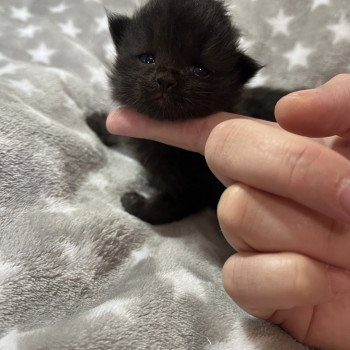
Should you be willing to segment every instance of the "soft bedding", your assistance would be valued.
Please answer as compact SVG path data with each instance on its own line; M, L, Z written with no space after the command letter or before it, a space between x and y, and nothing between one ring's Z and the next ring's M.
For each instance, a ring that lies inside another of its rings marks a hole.
M111 108L105 74L114 54L108 32L104 7L130 14L138 1L48 0L1 0L0 7L0 350L69 349L225 349L298 350L306 348L275 326L248 316L231 301L222 288L220 272L222 264L233 253L222 237L213 212L209 210L176 223L153 227L125 213L120 204L120 195L129 189L144 187L143 169L122 150L106 148L88 127L84 119L91 111ZM242 44L250 54L266 66L252 84L283 87L314 86L341 72L349 72L350 36L350 6L347 0L233 0L228 4L243 35Z

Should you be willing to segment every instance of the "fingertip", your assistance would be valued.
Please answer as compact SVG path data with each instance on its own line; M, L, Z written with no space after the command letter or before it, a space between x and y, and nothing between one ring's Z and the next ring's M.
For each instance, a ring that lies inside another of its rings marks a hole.
M277 122L283 127L290 129L297 127L299 118L301 114L305 114L305 110L310 104L310 100L313 96L313 90L306 90L304 91L294 92L287 95L281 98L277 103L275 107L275 114Z
M107 118L106 123L106 127L109 133L113 134L117 133L117 129L116 127L118 124L118 114L116 110L115 110L111 112L110 112Z
M235 257L231 256L225 263L222 269L222 276L223 286L226 292L230 297L234 299L234 275L233 277L234 265Z
M326 109L325 97L319 88L317 89L311 89L294 92L285 96L276 104L275 111L276 120L281 127L288 131L301 135L311 137L319 137L328 136L329 123L325 119Z
M141 115L135 111L127 108L118 108L110 113L107 118L106 123L106 127L108 131L112 134L127 136L132 136L137 135L142 119Z

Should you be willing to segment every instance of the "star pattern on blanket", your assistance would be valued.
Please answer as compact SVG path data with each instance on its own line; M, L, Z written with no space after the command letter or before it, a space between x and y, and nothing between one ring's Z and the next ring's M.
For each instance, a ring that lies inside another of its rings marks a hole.
M27 51L31 57L33 62L37 62L46 64L50 64L51 62L51 57L56 51L51 49L43 42L41 42L39 46L38 45L35 49L27 50Z
M78 209L66 201L56 199L51 197L48 197L44 199L44 201L48 212L55 213L62 213L67 215L71 215L73 213Z
M41 27L33 25L28 25L28 26L17 29L18 35L22 38L34 38L36 32L41 29Z
M188 296L192 296L202 300L207 300L206 293L205 282L200 279L192 273L184 269L179 269L171 272L166 273L163 277L170 282L173 288L174 292L174 298L177 299Z
M96 32L99 33L103 32L104 31L108 31L108 24L107 17L105 16L101 16L103 17L98 17L94 19L94 21L97 25Z
M27 7L23 7L19 8L15 7L11 7L11 15L10 15L12 18L20 20L24 22L28 21L32 16Z
M24 93L27 97L31 97L33 93L37 90L33 84L27 79L22 79L20 80L8 80L8 81L10 85L11 86L19 90Z
M289 34L289 26L290 22L294 19L294 16L290 16L286 15L283 9L280 9L277 15L278 16L272 17L274 18L267 19L267 21L272 27L273 31L273 35L282 34L288 36Z
M56 14L62 13L66 11L69 7L64 3L61 3L56 6L50 7L49 8L50 12Z
M0 68L0 77L1 75L10 74L15 74L20 67L20 66L17 65L11 62L1 67Z
M311 54L313 50L303 46L300 42L297 42L292 50L289 51L284 54L284 56L289 62L289 70L290 70L296 66L300 66L307 67L308 65L308 58L310 54Z
M287 349L299 350L303 347L277 328L245 316L224 292L220 279L220 266L230 253L212 234L219 235L213 213L200 213L181 222L155 228L127 215L120 206L120 195L144 175L129 156L106 148L86 125L84 118L89 109L108 105L104 100L109 90L106 81L106 69L117 54L110 38L103 4L130 14L132 9L146 0L54 0L40 1L2 0L0 8L0 98L6 101L0 124L0 156L2 164L0 173L0 223L2 243L0 249L0 288L1 312L5 306L6 316L0 314L0 349L14 350L20 347L29 350L74 344L78 350L89 348L142 348L149 345L161 349ZM350 70L350 7L345 0L227 0L235 21L243 33L239 46L266 67L251 81L250 86L276 85L288 88L292 84L317 84L321 77ZM3 217L9 220L9 227L3 225ZM339 10L341 2L347 9Z
M324 68L321 62L325 60L333 61L332 56L341 55L338 51L328 50L333 45L338 45L339 50L347 51L347 46L340 49L340 45L350 43L350 13L349 9L334 12L334 8L339 8L339 0L308 0L304 2L302 7L290 6L286 3L274 0L274 5L268 6L272 1L264 0L255 1L253 6L250 2L242 2L238 0L233 0L234 8L233 15L236 16L236 20L242 28L243 36L240 42L240 47L258 60L264 67L256 77L250 82L250 86L254 87L273 84L279 80L278 75L286 76L290 72L300 77L300 73L316 67L321 72ZM246 24L250 20L241 16L240 11L247 11L252 8L252 16L259 12L259 17L255 17L255 21L259 18L261 34L251 30ZM318 26L316 31L308 29L313 35L305 35L301 28L308 27L308 23L319 22L323 24ZM338 68L340 72L349 72L349 63L345 62ZM259 36L268 38L261 40L255 40ZM322 48L322 61L318 53ZM304 84L299 82L298 87Z
M144 246L140 249L135 250L131 253L130 258L130 268L137 266L139 263L143 262L150 257L151 257L151 251L149 247L148 246Z
M105 53L105 57L106 57L108 61L112 62L115 58L116 57L116 53L114 45L112 43L108 43L103 46L103 48Z
M110 300L96 307L88 312L87 317L91 319L95 320L109 314L119 317L128 319L129 321L132 320L131 312L130 311L133 300L131 299L113 299L115 300Z
M330 0L311 0L313 1L311 9L314 10L316 9L320 6L325 5L329 6L330 4Z
M9 262L3 261L2 261L0 257L0 293L1 291L1 287L9 278L14 276L15 275L20 271L20 267L15 265L15 264Z
M102 68L98 68L90 66L86 66L88 70L90 73L90 82L93 84L98 84L103 86L107 86L108 82L107 83L107 78L105 70Z
M254 88L258 87L265 86L269 78L269 76L263 71L261 71L252 79L251 80L248 84L249 87Z
M337 23L329 25L328 26L327 28L334 34L334 37L333 44L337 44L340 42L345 41L350 42L350 21L346 20L345 16L343 14L338 21Z
M114 46L108 34L108 23L106 13L99 0L81 0L87 6L95 6L100 10L88 24L89 28L89 37L86 36L87 30L86 31L87 24L79 17L79 5L76 3L69 3L66 1L58 1L52 0L46 3L47 12L52 14L52 25L57 27L57 30L66 36L74 40L78 38L83 42L78 46L83 47L85 39L92 40L90 36L99 36L103 37L103 41L97 39L96 42L101 42L101 53L106 62L110 62L114 59L116 54ZM16 55L20 57L23 53L32 62L39 65L52 66L54 57L57 64L57 68L60 68L61 55L66 53L61 52L55 38L47 36L43 23L37 20L39 18L32 4L25 6L10 6L1 8L1 11L8 15L11 19L24 23L12 30L16 37L14 40L22 40L21 44L15 47ZM82 72L84 78L88 77L89 81L94 85L106 88L106 69L98 69L88 65L81 66L77 63L79 68ZM0 76L5 75L16 74L18 67L12 64L0 66ZM30 92L29 84L23 84L11 85L27 96L34 91ZM80 49L76 45L71 53L72 60L76 60L79 54L72 52ZM60 75L63 81L67 81L68 76L64 76ZM0 53L1 57L7 57Z
M74 24L72 19L68 19L65 23L58 23L59 26L62 32L63 33L73 38L77 38L75 37L82 32L82 30L76 27Z

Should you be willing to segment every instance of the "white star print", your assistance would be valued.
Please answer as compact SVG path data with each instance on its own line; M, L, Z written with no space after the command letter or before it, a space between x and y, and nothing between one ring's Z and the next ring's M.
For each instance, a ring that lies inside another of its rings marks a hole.
M95 18L95 20L94 20L97 24L98 26L96 30L97 33L99 33L104 31L108 31L108 22L106 16L102 16L102 17Z
M228 4L228 9L229 13L233 15L235 13L237 5L232 3Z
M0 76L7 74L15 74L16 72L19 68L20 67L12 63L10 63L0 68Z
M252 40L247 39L246 37L242 36L241 38L240 36L239 42L239 46L243 51L247 51L248 50L254 45L254 41Z
M116 57L116 53L114 45L111 43L109 43L104 45L105 56L107 60L111 61Z
M259 71L259 72L248 84L249 87L254 88L262 86L265 86L267 81L268 81L269 77L269 76L265 74L261 71Z
M63 106L70 110L72 110L77 108L77 104L70 98L66 96L65 97L65 103L64 101Z
M65 201L61 200L57 200L53 198L49 197L45 199L46 204L50 207L46 210L49 212L54 213L60 213L68 215L72 214L73 212L77 210L78 209Z
M328 25L328 29L333 32L334 36L333 44L336 44L342 41L346 41L350 42L350 23L345 19L345 15L342 15L337 24Z
M312 11L313 11L320 6L325 5L329 6L330 4L330 0L311 0L313 1L312 8L311 7Z
M62 13L68 9L69 7L64 3L62 3L56 6L52 7L49 8L50 12L55 13L55 14Z
M103 174L99 173L91 173L88 178L87 181L87 182L89 185L90 186L96 187L102 190L106 189L106 188L109 184L109 182ZM71 98L70 100L72 101Z
M16 330L12 330L7 334L2 336L2 338L0 338L0 349L3 349L14 350L18 349L18 344L20 336L18 331Z
M289 63L289 70L296 66L308 67L308 56L314 51L310 49L303 46L302 46L300 42L297 42L292 50L285 53L283 56L288 59Z
M136 1L136 5L139 7L144 5L147 1L148 0L134 0ZM90 0L86 0L88 1Z
M126 318L130 320L131 319L131 315L128 309L129 309L133 302L133 300L131 299L114 299L106 302L94 308L87 313L88 320L89 319L96 319L102 317L107 314L111 314L116 315L120 317Z
M93 84L98 84L107 85L107 78L104 69L87 66L91 74L90 82Z
M41 43L36 49L31 50L27 50L27 51L32 57L32 61L35 62L47 64L50 64L50 58L56 51L48 48L45 43Z
M188 271L184 269L180 269L175 271L170 272L164 276L168 280L172 283L174 290L174 295L176 299L180 298L186 295L192 295L195 297L202 299L206 299L204 282L193 274Z
M19 267L21 266L17 266L12 263L7 262L2 260L0 260L0 285L4 283L4 282L18 273L21 268Z
M76 36L82 32L81 29L80 29L76 27L75 26L72 20L69 20L65 23L59 23L59 25L61 29L62 32L67 35L73 37L71 38L76 38Z
M276 17L271 18L266 21L272 26L273 34L273 35L282 34L288 36L289 34L289 28L288 28L290 23L294 18L294 16L287 16L284 11L283 9L280 9Z
M33 38L36 32L41 29L41 27L32 25L30 25L25 27L17 29L18 32L20 37L25 38Z
M32 15L30 12L29 12L27 7L23 7L19 8L15 7L11 7L11 17L22 21L26 21L33 16Z
M141 248L141 249L133 251L130 257L130 268L135 266L139 264L140 262L145 260L150 257L151 253L149 248L146 246L145 246Z
M50 67L49 70L58 75L60 79L64 82L67 82L68 78L70 78L72 77L71 73L68 72L64 70Z
M37 90L33 84L28 80L26 79L22 79L24 80L8 80L10 84L10 85L26 94L29 97L31 97L34 91Z

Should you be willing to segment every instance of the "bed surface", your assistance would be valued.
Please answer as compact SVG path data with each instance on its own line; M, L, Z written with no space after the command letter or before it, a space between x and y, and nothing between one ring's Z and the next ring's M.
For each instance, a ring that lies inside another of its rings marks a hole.
M215 213L209 210L176 223L153 227L127 214L120 205L120 197L127 189L144 187L142 168L119 150L106 148L86 125L85 118L92 111L111 107L105 73L114 55L103 6L129 14L138 2L117 0L100 2L89 0L61 1L2 0L0 6L0 350L73 349L95 350L118 349L199 349L296 350L307 349L277 327L251 317L239 309L224 292L221 283L221 266L233 252L223 239L216 223ZM252 83L288 88L316 85L341 72L350 71L350 32L346 38L340 30L342 23L350 23L350 6L347 0L320 1L314 0L237 0L230 3L234 18L244 35L242 46L266 67Z

